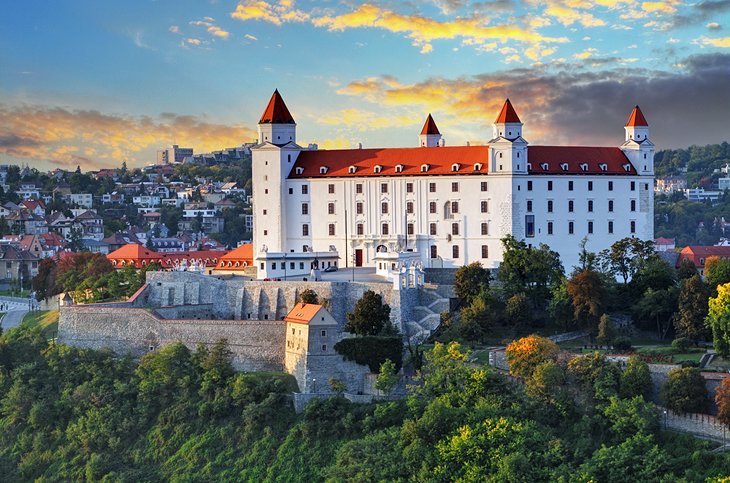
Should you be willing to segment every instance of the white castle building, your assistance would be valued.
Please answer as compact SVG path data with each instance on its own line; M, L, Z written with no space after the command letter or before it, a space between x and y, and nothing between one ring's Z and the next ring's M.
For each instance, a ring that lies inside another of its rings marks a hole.
M315 144L306 149L297 144L295 122L278 91L274 92L258 124L259 142L253 149L254 258L259 278L306 277L312 268L363 266L395 271L406 262L427 267L457 267L477 261L492 269L503 259L500 239L509 234L533 246L543 242L559 253L566 270L577 264L582 239L587 238L587 250L598 252L624 237L654 238L653 219L654 144L649 140L649 127L638 105L633 110L625 127L625 141L620 147L530 146L522 136L523 125L508 98L494 123L492 139L484 146L446 146L433 119L429 114L419 138L418 147L370 149L318 150Z

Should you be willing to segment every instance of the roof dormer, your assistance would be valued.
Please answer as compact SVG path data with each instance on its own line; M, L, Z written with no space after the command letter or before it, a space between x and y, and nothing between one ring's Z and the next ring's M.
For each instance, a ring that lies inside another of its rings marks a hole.
M401 164L397 164L395 167L395 172L397 173L401 173L403 171L404 167L405 166Z
M460 164L458 163L453 163L451 166L451 171L454 172L458 172L460 168Z
M358 168L354 165L350 165L352 166L349 166L348 171L349 174L353 174L356 173L357 169Z
M431 165L423 163L420 168L421 172L427 172L430 168L430 166Z
M481 171L482 167L482 163L475 163L473 167L474 171Z
M380 165L375 165L374 168L374 173L378 174L381 173L382 169L382 166Z
M328 170L328 167L326 166L321 166L319 169L319 173L322 175L327 174Z
M568 169L568 163L561 163L561 165L560 166L563 171L567 171Z

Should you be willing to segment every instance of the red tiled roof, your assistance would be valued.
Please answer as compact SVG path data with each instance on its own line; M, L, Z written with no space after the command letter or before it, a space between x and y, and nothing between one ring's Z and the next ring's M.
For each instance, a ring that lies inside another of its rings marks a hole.
M429 113L422 130L420 135L440 135L440 133L430 113Z
M489 146L455 146L451 147L384 148L366 149L331 150L302 151L288 177L292 178L349 177L378 176L398 176L468 174L486 174L489 157ZM474 171L474 163L482 163L481 170ZM459 165L459 170L455 172L451 169L454 164ZM421 165L428 165L427 171L421 172ZM320 167L327 167L326 173L320 173ZM395 172L398 165L402 166L401 172ZM355 166L354 174L350 172L350 166ZM376 166L382 167L379 173L375 170ZM297 174L299 168L304 170Z
M157 262L161 264L163 268L169 268L174 267L175 260L202 260L207 267L214 267L217 263L220 257L227 252L219 250L206 250L179 252L158 253L148 249L139 244L128 244L107 255L107 258L112 261L123 261L126 263L133 262L138 269L143 266L143 260L147 264ZM121 269L122 265L113 264Z
M284 318L285 321L290 322L304 324L308 324L322 307L321 305L315 304L298 303Z
M636 126L649 126L643 114L638 105L637 104L631 113L626 125L627 127Z
M636 170L620 148L606 147L560 146L529 146L528 151L528 160L531 166L530 174L553 174L590 175L594 174L625 175L637 175ZM588 164L585 170L580 166ZM567 169L562 168L567 163ZM600 166L605 164L605 170ZM628 171L623 167L628 165Z
M274 124L295 124L295 122L277 89L274 92L267 106L260 119L259 124L265 124L269 123Z
M519 123L521 122L509 99L507 98L495 122L496 124L501 123Z
M235 269L243 270L248 266L253 266L253 244L244 244L239 247L225 254L219 258L218 268L220 269L237 270Z
M696 267L700 268L704 267L706 259L713 256L723 258L730 258L730 246L688 246L683 248L677 260L677 267L679 267L684 259L688 259L694 263Z
M676 239L670 238L659 237L654 240L654 243L663 245L670 244L674 244Z
M140 244L128 244L108 254L106 258L113 259L136 260L142 260L159 259L163 255L146 248Z
M395 176L488 174L489 146L453 146L433 148L392 148L302 151L290 173L288 178L315 178L381 176ZM636 170L619 148L603 147L558 146L530 146L528 150L528 159L531 165L530 174L566 174L573 175L586 174L636 175ZM481 169L475 171L474 164L481 164ZM427 171L420 170L422 165L428 165ZM458 165L458 171L452 171L452 165ZM395 171L398 165L402 166L401 171ZM376 172L376 166L381 166L380 172ZM322 173L320 168L326 168L326 172ZM587 165L585 171L581 165ZM354 166L354 173L349 169ZM628 165L628 171L623 167Z

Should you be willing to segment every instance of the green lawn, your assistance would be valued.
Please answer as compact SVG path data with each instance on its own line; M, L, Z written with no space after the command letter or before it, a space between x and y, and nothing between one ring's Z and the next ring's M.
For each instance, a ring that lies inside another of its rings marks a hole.
M15 289L16 290L0 290L0 296L19 297L23 298L27 298L30 297L30 290L23 290L21 293L19 290Z
M42 328L42 333L49 339L56 337L58 328L59 310L49 310L47 311L36 311L27 313L21 323L26 326L33 327L38 326Z

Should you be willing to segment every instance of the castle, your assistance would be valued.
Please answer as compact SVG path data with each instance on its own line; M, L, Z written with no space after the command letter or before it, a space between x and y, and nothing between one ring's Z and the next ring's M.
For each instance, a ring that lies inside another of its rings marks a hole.
M278 91L274 92L259 122L259 144L252 148L253 164L254 260L260 279L307 275L313 267L375 267L380 270L416 265L431 268L454 268L476 261L489 268L497 268L502 258L501 238L509 234L534 246L543 242L559 253L566 269L577 264L582 240L587 239L586 249L597 252L626 237L653 239L653 214L654 148L646 119L637 105L626 122L624 143L619 147L529 146L523 135L523 124L508 98L494 122L492 138L485 146L446 146L433 118L429 114L415 148L320 150L314 145L304 148L296 144L296 123Z

